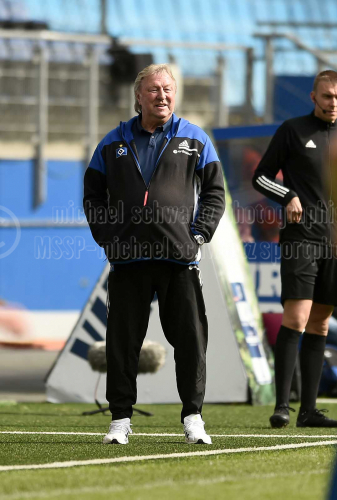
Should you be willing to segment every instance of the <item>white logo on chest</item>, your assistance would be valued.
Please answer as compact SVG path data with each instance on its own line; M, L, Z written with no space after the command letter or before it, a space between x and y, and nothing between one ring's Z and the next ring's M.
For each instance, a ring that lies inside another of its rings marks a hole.
M316 148L316 147L315 143L311 140L310 140L306 143L305 147L308 148Z
M199 151L195 148L190 148L188 143L187 140L185 140L179 144L178 149L179 150L173 150L174 155L175 154L182 153L186 154L190 156L192 155L192 152L197 152ZM198 156L199 157L200 157L199 153Z

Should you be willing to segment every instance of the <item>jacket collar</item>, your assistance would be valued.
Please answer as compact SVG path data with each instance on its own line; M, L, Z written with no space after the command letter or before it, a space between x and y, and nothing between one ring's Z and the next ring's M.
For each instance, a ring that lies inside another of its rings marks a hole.
M135 125L133 128L133 130L137 129L139 133L145 132L148 134L150 134L150 132L143 128L141 121L142 121L142 116L143 115L139 114L135 122L134 121ZM165 124L158 126L156 130L159 129L165 133L167 135L168 130L171 128L173 120L173 119L172 115L170 118Z
M127 122L120 122L119 130L122 138L127 142L130 143L135 139L132 132L133 123L137 120L138 116L135 116ZM188 121L178 117L173 113L172 116L172 125L169 129L165 137L169 140L173 137L183 128L189 123Z

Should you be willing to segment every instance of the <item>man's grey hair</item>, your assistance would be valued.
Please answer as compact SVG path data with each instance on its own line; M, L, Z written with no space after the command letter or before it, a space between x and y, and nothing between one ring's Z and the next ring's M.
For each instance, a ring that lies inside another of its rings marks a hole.
M174 82L176 91L177 89L176 81L174 77L171 69L168 64L151 64L138 73L134 85L134 93L135 101L134 108L137 113L141 113L141 106L138 101L137 96L139 92L141 85L143 79L154 74L159 74L165 72L171 77Z

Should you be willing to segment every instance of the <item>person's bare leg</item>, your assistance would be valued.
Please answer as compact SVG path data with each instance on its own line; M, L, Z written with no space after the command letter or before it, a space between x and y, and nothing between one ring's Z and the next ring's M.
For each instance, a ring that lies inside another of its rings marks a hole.
M306 326L308 322L310 316L311 310L313 304L312 300L299 300L291 299L285 301L284 306L284 310L282 322L282 326L284 326L288 328L302 333Z
M329 320L332 314L333 310L333 306L328 305L320 304L313 302L308 321L305 327L307 333L319 335L323 336L327 336L328 332L329 324Z

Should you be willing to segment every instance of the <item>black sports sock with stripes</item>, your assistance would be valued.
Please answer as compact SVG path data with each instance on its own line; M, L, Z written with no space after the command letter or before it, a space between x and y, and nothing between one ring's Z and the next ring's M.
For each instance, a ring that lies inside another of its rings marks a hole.
M298 344L301 332L289 328L282 325L279 331L275 347L275 373L276 395L276 407L282 404L289 405L289 400L291 384L294 372L298 351Z
M308 332L304 332L300 355L300 359L302 382L301 405L301 411L313 410L316 405L316 400L322 371L326 341L326 336L311 334Z

